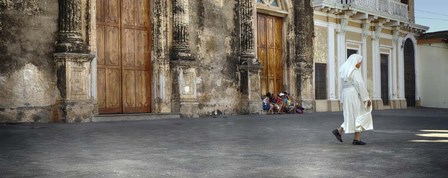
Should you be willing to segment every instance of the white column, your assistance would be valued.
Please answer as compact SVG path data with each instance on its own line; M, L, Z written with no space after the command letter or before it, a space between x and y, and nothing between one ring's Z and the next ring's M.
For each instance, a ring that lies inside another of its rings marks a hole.
M400 41L399 39L400 43L401 41L398 56L398 93L398 99L403 100L405 100L404 76L404 46L401 46L402 43L403 45L405 41L403 40L406 40L400 37Z
M380 46L381 32L382 28L381 24L377 24L375 27L375 33L373 37L372 44L373 45L372 50L372 63L373 71L372 69L373 91L373 100L381 100L381 74L380 65L381 67L380 60Z
M338 71L341 66L345 61L347 57L346 56L346 34L348 22L348 18L344 17L342 18L341 19L341 23L339 26L337 37L338 61ZM339 94L340 88L340 84L338 83L339 88L337 96L338 100L340 98ZM339 80L339 75L338 78ZM338 73L337 71L336 73ZM337 81L339 81L338 79Z
M330 23L328 23L327 34L328 38L327 43L328 41L328 70L327 68L328 74L328 79L329 83L328 98L330 100L336 100L336 88L335 90L336 84L336 75L335 66L336 68L335 61L335 50L334 46L335 40L334 42L335 36L335 29L333 25L330 25Z
M397 72L398 74L397 69L398 56L400 48L399 39L399 31L400 33L399 27L395 27L393 31L393 37L392 48L393 46L392 52L392 56L391 60L392 64L391 66L392 70L392 86L391 84L392 90L392 99L394 100L398 99L398 93Z
M363 82L364 80L366 87L367 85L367 70L368 72L367 65L368 61L367 48L367 37L369 36L370 32L369 27L370 29L370 21L368 20L364 20L362 30L362 51L363 61L361 70L362 72L363 78Z

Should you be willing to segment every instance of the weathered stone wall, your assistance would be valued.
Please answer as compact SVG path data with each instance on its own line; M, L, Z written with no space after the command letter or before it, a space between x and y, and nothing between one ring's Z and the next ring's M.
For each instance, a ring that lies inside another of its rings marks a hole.
M56 39L58 12L58 0L30 0L24 1L0 0L0 103L0 122L51 122L54 117L52 116L55 110L53 105L59 94L56 85L55 64L53 58L54 47Z
M236 29L238 25L235 6L237 1L219 0L212 1L206 0L190 0L190 45L191 53L199 62L198 66L197 97L199 104L196 111L202 115L210 114L215 111L219 110L226 114L236 114L239 110L238 105L240 97L238 72L237 67L239 63L237 47L238 49L238 36Z

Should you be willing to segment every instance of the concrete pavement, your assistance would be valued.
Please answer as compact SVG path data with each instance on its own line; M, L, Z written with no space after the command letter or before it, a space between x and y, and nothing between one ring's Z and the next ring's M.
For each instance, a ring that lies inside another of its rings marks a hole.
M343 135L344 143L339 143L330 132L342 122L342 112L272 115L242 115L220 116L216 118L180 119L167 119L143 121L66 124L8 125L0 125L0 177L196 177L415 177L446 177L448 173L448 110L440 109L379 110L373 112L375 130L363 133L362 138L368 144L364 146L351 145L353 134Z

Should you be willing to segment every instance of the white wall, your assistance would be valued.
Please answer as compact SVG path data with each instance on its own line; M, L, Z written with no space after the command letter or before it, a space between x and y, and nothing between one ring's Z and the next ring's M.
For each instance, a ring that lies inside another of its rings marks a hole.
M448 108L448 44L442 43L435 44L421 44L418 46L419 50L419 67L417 75L419 75L420 81L421 106L425 107L444 108Z

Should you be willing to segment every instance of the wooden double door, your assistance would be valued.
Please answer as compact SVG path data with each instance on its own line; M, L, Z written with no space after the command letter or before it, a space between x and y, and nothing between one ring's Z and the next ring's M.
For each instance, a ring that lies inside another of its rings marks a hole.
M261 14L257 14L257 53L259 59L262 66L261 79L261 91L263 95L269 92L276 94L283 91L283 48L282 50L283 44L283 19L279 17L272 16Z
M150 88L151 81L150 70L150 27L149 10L150 0L97 0L96 8L97 38L97 77L98 105L100 113L128 113L149 112L151 107Z

